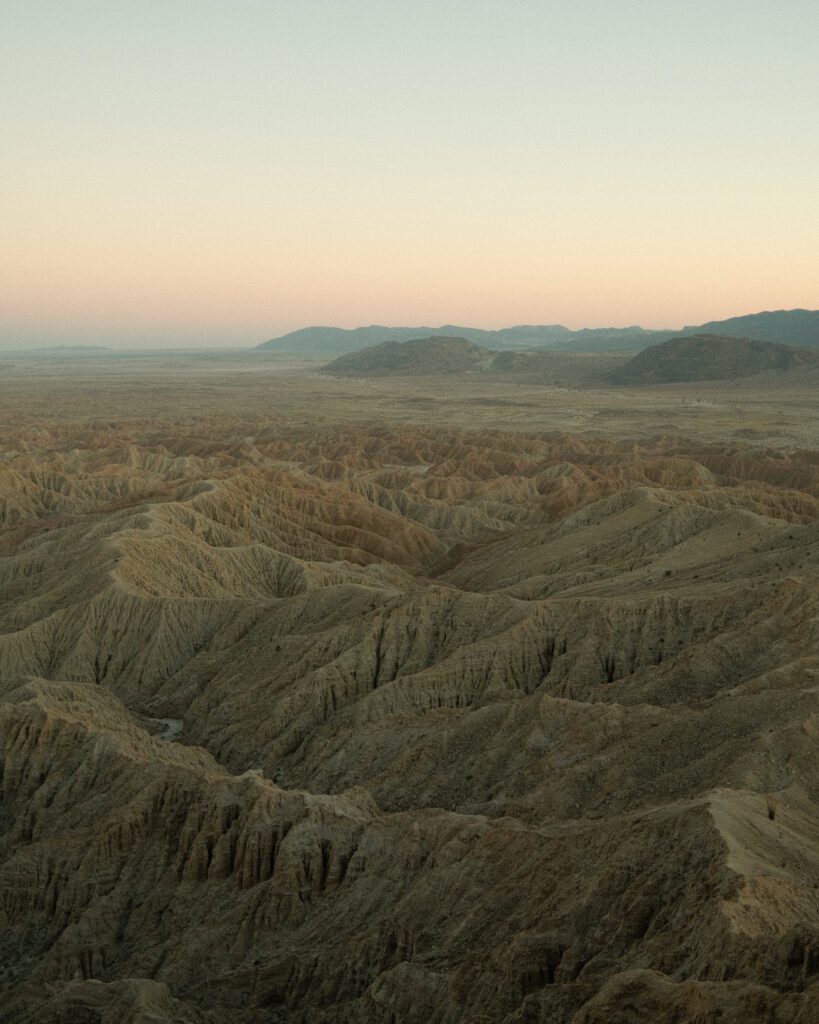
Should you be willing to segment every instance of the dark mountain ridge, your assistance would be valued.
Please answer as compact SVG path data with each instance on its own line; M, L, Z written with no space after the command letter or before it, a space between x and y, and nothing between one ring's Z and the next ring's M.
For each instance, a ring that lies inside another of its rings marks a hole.
M704 334L711 334L755 340L775 342L797 347L819 347L819 310L792 309L788 310L768 311L735 317L720 321L712 321L696 327L686 327L679 335Z

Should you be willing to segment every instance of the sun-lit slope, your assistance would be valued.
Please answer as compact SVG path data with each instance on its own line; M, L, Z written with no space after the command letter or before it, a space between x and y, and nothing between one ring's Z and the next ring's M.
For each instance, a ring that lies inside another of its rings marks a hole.
M813 451L772 451L745 444L698 447L670 435L637 445L590 439L436 429L265 427L215 421L211 431L128 423L96 432L79 423L32 430L0 464L0 495L8 523L0 547L0 736L6 758L0 864L3 952L21 1018L46 978L60 981L34 1019L47 1022L86 1006L110 1020L203 1020L218 1005L222 1020L427 1021L603 1020L623 992L679 1008L720 1007L740 1020L749 1003L787 1015L814 1012L816 989L797 993L819 970L819 912L815 894L819 696L819 460ZM181 745L147 734L145 717L180 720Z

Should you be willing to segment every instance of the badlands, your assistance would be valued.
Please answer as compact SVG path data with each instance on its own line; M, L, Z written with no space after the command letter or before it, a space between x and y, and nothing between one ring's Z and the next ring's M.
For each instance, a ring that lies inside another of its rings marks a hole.
M261 353L8 358L0 423L0 1019L15 1024L630 1024L641 1022L811 1024L819 1019L819 409L816 372L671 386L576 386L592 363L566 357L546 383L492 378L343 379L320 373L321 362Z

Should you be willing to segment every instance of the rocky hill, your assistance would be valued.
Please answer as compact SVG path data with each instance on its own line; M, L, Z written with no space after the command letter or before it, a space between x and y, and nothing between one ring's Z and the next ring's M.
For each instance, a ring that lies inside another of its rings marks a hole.
M423 376L446 374L462 374L482 366L489 366L494 353L461 337L434 336L401 342L392 341L341 356L323 368L323 372L331 375L360 377Z
M706 334L699 334L694 336L675 338L661 344L649 346L613 372L611 381L623 384L648 384L712 380L730 380L771 370L780 371L819 368L819 351L797 348L770 342Z

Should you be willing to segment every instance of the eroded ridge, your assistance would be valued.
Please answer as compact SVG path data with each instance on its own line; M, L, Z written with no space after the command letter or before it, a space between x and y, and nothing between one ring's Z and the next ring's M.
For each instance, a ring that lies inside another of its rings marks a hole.
M9 1021L106 1021L593 1022L651 1019L808 1021L819 1012L819 856L817 736L819 729L819 460L815 451L693 442L669 434L638 442L448 427L295 425L215 417L194 422L43 420L17 432L0 463L0 730L3 799L0 838L0 967Z

